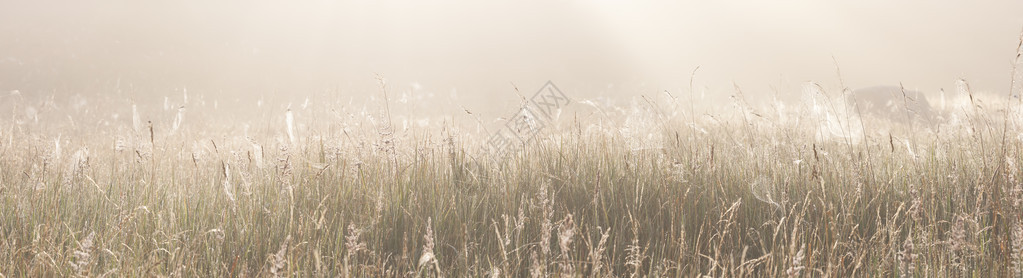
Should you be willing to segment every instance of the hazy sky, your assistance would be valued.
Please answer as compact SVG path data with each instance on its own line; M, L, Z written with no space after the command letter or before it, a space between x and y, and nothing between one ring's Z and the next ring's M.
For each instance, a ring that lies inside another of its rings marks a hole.
M20 90L24 93L53 92L90 92L131 84L140 95L170 93L179 88L236 95L277 92L299 93L338 89L355 96L373 92L376 74L386 78L396 90L408 90L414 82L423 90L446 96L454 92L466 103L482 105L514 101L512 82L527 94L550 79L575 96L634 95L687 88L691 70L700 65L697 84L719 94L729 94L734 81L749 95L773 95L772 88L787 90L809 80L836 85L835 59L841 67L844 82L852 87L903 83L908 87L928 91L952 87L954 78L963 77L980 90L1004 91L1008 86L1011 63L1023 24L1023 1L694 1L685 3L618 1L434 1L395 2L365 1L287 1L63 1L4 1L0 10L0 90Z

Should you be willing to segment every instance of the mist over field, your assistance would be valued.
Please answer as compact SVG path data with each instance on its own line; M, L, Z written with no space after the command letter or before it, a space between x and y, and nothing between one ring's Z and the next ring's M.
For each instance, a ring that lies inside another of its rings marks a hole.
M1023 2L879 1L830 2L812 1L619 2L609 1L171 1L12 1L0 4L0 277L758 277L1023 277Z
M632 3L561 1L551 3L500 1L479 3L458 1L408 2L347 2L317 1L286 3L273 1L156 3L128 1L8 3L0 13L0 91L18 90L33 95L111 94L118 90L139 100L177 94L185 87L193 92L226 99L257 95L305 95L328 91L347 97L362 96L378 88L375 76L387 78L396 91L417 89L480 110L516 108L513 83L525 90L552 79L578 98L608 97L624 99L665 90L679 94L688 89L692 70L700 67L694 83L720 102L734 93L733 82L753 97L780 95L796 100L801 82L812 81L838 87L837 63L848 88L900 84L929 94L951 89L956 78L966 78L977 91L1001 91L1007 88L1012 55L1023 18L1016 13L1023 5L1013 0L978 3L925 1L826 3L810 1L694 3Z

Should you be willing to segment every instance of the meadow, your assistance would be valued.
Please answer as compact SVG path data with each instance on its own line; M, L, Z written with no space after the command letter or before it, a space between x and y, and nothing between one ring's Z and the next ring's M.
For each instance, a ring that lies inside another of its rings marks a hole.
M3 100L9 113L0 125L0 277L98 276L165 277L679 277L707 276L870 277L1019 277L1023 271L1023 123L1018 98L983 104L963 81L954 95L961 101L940 111L938 125L896 124L848 109L841 101L850 91L809 86L807 99L797 104L750 105L739 91L725 114L698 113L690 92L652 94L628 105L580 100L529 143L501 159L491 159L484 121L471 111L445 118L420 119L393 100L357 105L328 97L294 104L216 101L196 96L176 95L144 105L118 98L48 98L13 92ZM229 105L251 105L246 113L217 113Z

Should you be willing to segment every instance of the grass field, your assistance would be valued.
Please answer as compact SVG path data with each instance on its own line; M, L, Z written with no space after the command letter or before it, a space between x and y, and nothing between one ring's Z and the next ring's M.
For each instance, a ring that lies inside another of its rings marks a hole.
M854 113L836 114L798 107L768 111L736 99L733 117L696 116L686 99L650 100L626 107L572 105L592 112L582 120L566 116L543 131L533 142L502 160L491 160L486 148L487 133L439 119L419 125L401 110L369 105L372 113L324 100L308 108L268 106L241 117L213 113L216 105L183 97L189 108L150 109L139 116L135 106L122 102L85 104L78 108L59 100L39 106L37 114L26 113L27 96L13 95L3 100L13 105L0 134L0 277L86 276L261 277L269 276L334 277L401 276L422 277L795 276L1020 277L1023 266L1023 144L1017 106L985 107L974 102L943 112L939 129L911 125L889 126ZM475 123L474 114L463 114L462 122ZM842 92L823 92L837 100Z

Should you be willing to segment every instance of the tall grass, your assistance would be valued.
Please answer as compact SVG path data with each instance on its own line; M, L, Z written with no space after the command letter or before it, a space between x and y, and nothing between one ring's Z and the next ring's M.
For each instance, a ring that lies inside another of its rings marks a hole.
M906 140L905 129L874 135L871 122L835 117L862 128L861 138L829 140L820 136L823 118L803 109L774 117L736 99L742 120L711 119L678 109L687 105L649 100L637 104L631 114L648 113L649 130L622 132L620 119L601 111L598 122L575 122L547 133L501 162L488 159L484 137L447 124L404 131L392 125L390 112L374 122L374 116L313 116L300 110L278 110L243 131L202 115L202 106L190 106L188 121L182 121L183 108L144 129L137 114L111 135L68 128L29 130L25 124L5 122L0 149L0 276L302 276L331 277L401 276L455 277L754 276L947 276L1020 277L1023 263L1023 178L1020 129L1007 110L961 109L947 114L969 120L944 126L936 132Z
M1023 204L1018 138L1001 141L1002 125L982 122L917 142L914 156L908 147L878 136L859 144L819 140L813 130L751 118L748 122L696 129L667 120L658 130L663 147L638 149L621 133L600 128L554 131L501 163L487 160L477 137L451 134L439 141L385 136L330 136L293 141L281 127L277 140L218 136L194 139L182 123L177 133L164 136L134 135L119 149L107 141L66 134L55 141L37 133L15 133L13 143L1 146L0 273L6 276L451 276L786 276L890 276L1003 276L1019 274ZM979 110L968 118L996 117ZM60 154L61 147L75 152Z

